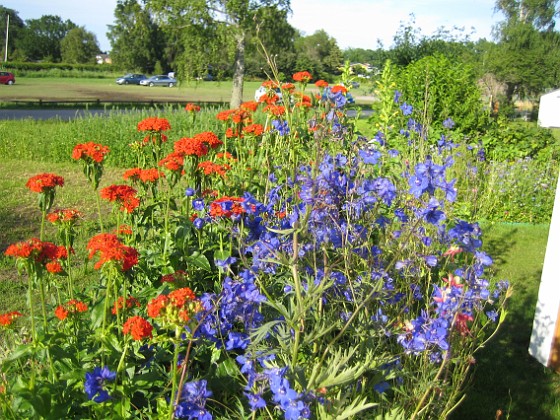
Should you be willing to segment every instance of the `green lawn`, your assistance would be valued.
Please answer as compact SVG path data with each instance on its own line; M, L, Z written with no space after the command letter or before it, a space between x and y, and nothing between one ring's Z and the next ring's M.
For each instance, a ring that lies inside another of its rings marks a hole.
M495 264L495 279L508 279L513 287L513 295L510 300L508 317L502 328L485 349L476 356L474 380L467 394L467 398L454 415L452 419L490 419L497 418L498 409L504 414L502 418L519 419L560 419L560 376L540 364L528 354L528 350L547 240L549 225L494 224L483 228L485 233L484 249L493 257Z

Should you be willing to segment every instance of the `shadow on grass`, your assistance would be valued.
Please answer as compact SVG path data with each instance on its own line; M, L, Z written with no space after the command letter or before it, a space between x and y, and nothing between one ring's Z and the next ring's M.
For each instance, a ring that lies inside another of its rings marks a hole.
M538 419L545 420L559 419L558 405L560 380L557 374L546 368L529 355L528 350L542 269L542 259L530 253L543 246L542 234L538 233L527 236L526 228L499 228L498 236L494 236L483 246L495 262L497 280L510 276L513 287L513 293L508 306L508 315L496 336L477 354L473 380L467 391L467 397L450 418L455 419ZM532 236L536 243L530 242ZM545 250L541 249L543 258ZM521 267L520 271L513 267ZM543 245L546 247L546 237Z

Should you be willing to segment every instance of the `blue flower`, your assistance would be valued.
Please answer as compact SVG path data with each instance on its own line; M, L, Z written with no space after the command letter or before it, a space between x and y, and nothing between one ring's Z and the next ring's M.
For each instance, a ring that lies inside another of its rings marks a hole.
M175 418L186 418L190 420L211 420L212 416L205 408L207 398L212 397L212 392L206 389L207 384L206 380L187 382L183 387L179 403L175 406Z
M203 211L204 209L204 200L201 198L197 198L192 201L193 208L197 211Z
M187 188L185 191L185 196L189 197L194 196L195 192L196 191L192 188Z
M106 382L113 382L116 377L116 373L109 370L107 366L102 367L104 368L95 367L93 372L86 372L84 385L85 391L89 399L97 403L101 403L106 401L111 398L108 393L104 388Z
M406 116L411 115L413 111L413 107L405 102L400 106L400 108L404 116Z
M290 131L287 121L273 120L272 125L275 131L276 131L282 136L288 135Z
M454 127L455 126L455 122L450 118L448 118L443 121L443 127L450 129Z

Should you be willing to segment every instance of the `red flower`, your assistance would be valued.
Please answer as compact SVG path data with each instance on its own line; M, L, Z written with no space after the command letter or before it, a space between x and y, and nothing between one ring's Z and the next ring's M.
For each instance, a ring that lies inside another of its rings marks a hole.
M12 324L15 319L22 316L21 312L15 311L11 311L13 312L3 313L5 314L0 314L0 325L4 326L8 326Z
M344 94L345 94L349 91L348 90L345 86L341 85L336 85L331 88L331 92L334 94L335 93L340 92Z
M47 220L54 224L61 224L65 222L71 223L75 222L83 217L83 214L79 211L75 209L57 209L47 215Z
M234 109L230 109L232 110L227 110L219 112L216 116L217 119L221 121L228 121L231 119L231 115L237 111Z
M120 235L132 235L133 233L132 229L129 225L123 224L121 225L120 225L118 229L115 233L115 234Z
M114 304L112 310L111 309L112 314L116 315L118 311L120 311L125 308L130 309L134 307L141 307L140 303L137 299L133 297L128 297L125 302L124 299L121 295Z
M50 242L43 242L36 238L29 239L31 240L9 245L5 252L5 256L10 256L16 258L27 259L36 263L41 264L46 266L47 270L56 270L56 265L49 265L57 260L67 258L67 249L63 246L58 246Z
M284 106L279 105L269 104L264 109L265 112L268 112L274 116L280 116L284 115L286 111Z
M168 120L164 118L150 117L145 119L138 123L137 127L138 131L160 132L169 130L171 128L170 124Z
M57 186L64 187L64 181L63 177L50 173L42 173L44 174L39 174L32 177L27 181L26 186L28 188L33 192L42 193L46 192L48 190L53 190Z
M295 89L295 85L292 83L284 83L283 85L282 83L281 89L287 91L288 93L292 93Z
M174 172L182 172L184 164L184 154L181 152L172 152L159 161L158 165L163 167L168 170Z
M172 291L167 295L160 295L150 301L147 306L148 316L160 319L171 324L178 324L188 322L194 314L201 310L201 306L200 302L190 288L186 287Z
M215 201L210 204L209 216L214 217L230 217L241 214L245 212L244 208L242 206L244 199L240 197L231 197L225 196Z
M173 283L183 281L188 277L188 274L183 270L179 270L175 272L170 274L164 275L160 279L162 283L168 282L169 283Z
M162 172L155 168L146 169L136 168L126 170L122 177L126 180L130 179L133 181L139 181L143 183L156 182L160 177L164 176L163 172Z
M152 333L153 327L148 321L143 318L139 316L133 316L126 321L123 325L123 334L126 335L130 334L134 340L139 341L143 339L152 337Z
M256 112L256 111L258 107L259 103L255 101L246 101L248 102L243 102L240 106L241 109L244 110L252 112Z
M207 132L203 132L195 135L194 139L201 141L201 142L206 144L213 149L215 149L224 143L219 139L217 135L212 132L208 131Z
M278 88L278 83L274 81L271 80L267 80L262 83L262 86L268 89L273 89Z
M217 159L222 159L226 160L237 161L237 159L233 157L233 156L231 153L227 152L220 152L222 153L217 153L216 156Z
M120 209L128 213L132 213L140 204L140 200L136 196L137 190L127 185L112 185L101 189L100 194L101 198L105 199L110 202L115 202L121 205Z
M202 170L205 175L217 174L223 177L225 177L227 171L231 169L230 165L225 164L219 165L221 164L216 164L210 161L205 161L198 164L197 168Z
M311 74L310 73L306 71L301 71L303 72L298 72L296 73L292 76L294 81L304 83L308 83L312 78Z
M207 155L208 151L208 147L201 137L197 138L182 138L174 143L174 151L183 154L183 156L196 156L201 157Z
M328 87L329 83L321 79L315 82L315 86L317 86L319 88L323 88Z
M109 147L105 146L91 142L88 142L83 144L79 144L74 147L72 154L72 158L76 160L95 161L93 162L101 163L104 159L107 153L109 153Z
M185 107L185 111L193 113L196 112L200 112L201 108L200 106L192 103L188 103Z
M99 260L94 266L95 269L99 269L106 263L112 261L120 264L122 271L127 271L138 263L138 252L134 248L123 245L115 234L102 233L91 238L86 248L89 250L89 259L92 259L95 254L99 254Z
M264 127L260 124L250 124L252 125L245 126L242 131L246 134L255 136L259 136L263 134L264 130Z
M63 320L67 318L69 314L70 315L86 312L88 309L87 305L84 303L75 299L71 299L66 303L57 307L54 312L55 315L58 319Z

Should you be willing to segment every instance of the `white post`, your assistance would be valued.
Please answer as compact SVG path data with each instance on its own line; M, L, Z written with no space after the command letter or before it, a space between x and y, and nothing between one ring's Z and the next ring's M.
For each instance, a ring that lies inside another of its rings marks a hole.
M557 184L554 206L550 225L547 245L538 296L538 300L534 318L529 353L544 365L560 372L560 253L560 178Z

